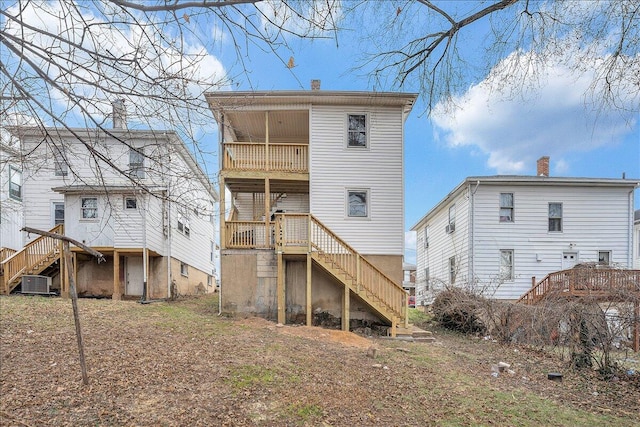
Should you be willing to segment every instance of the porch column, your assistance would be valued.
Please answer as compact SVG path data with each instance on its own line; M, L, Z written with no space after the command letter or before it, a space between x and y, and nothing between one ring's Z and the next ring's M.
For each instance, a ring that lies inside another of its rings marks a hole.
M343 299L342 322L342 331L349 331L349 326L350 320L349 322L350 304L350 291L349 287L345 283L344 288Z
M118 251L114 249L113 256L113 289L112 300L121 300L120 280L120 276L119 272L120 270L119 255Z
M265 211L264 215L265 227L265 247L270 249L271 245L270 238L271 240L270 225L270 218L271 214L270 213L271 209L270 200L270 179L265 177L265 186L264 203Z
M311 285L312 277L312 260L311 253L309 252L307 253L306 278L306 322L307 326L312 326L312 294L311 296L312 289Z
M278 251L277 256L277 303L278 313L277 317L278 323L285 324L286 322L286 300L285 289L284 266L283 255L281 251Z
M219 177L220 189L219 195L220 225L220 234L219 232L220 240L220 249L226 249L226 239L225 235L226 227L226 213L225 190L225 180L224 176L220 175Z

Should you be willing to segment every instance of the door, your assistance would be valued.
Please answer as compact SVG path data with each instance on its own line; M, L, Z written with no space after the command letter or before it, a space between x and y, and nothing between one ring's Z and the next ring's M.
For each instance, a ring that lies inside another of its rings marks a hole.
M562 266L562 270L570 269L571 268L575 266L578 262L578 253L576 252L564 252L563 255Z
M125 295L142 296L144 284L143 282L144 278L143 273L143 262L142 257L132 256L125 257L125 270L126 284Z

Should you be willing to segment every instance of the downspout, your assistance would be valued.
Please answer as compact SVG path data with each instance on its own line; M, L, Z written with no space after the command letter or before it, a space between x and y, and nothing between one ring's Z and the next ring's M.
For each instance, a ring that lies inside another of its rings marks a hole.
M640 187L640 184L636 184L635 188L629 191L628 198L628 214L629 212L628 225L629 229L627 235L628 242L627 244L628 248L627 253L627 268L633 268L633 253L634 247L633 243L634 211L634 192L636 188Z
M143 234L143 239L142 243L143 249L142 253L143 263L143 292L141 302L143 303L147 302L148 298L148 292L147 288L148 284L147 269L147 242L146 235L147 231L146 222L146 210L145 205L146 199L143 195L141 190L139 193L141 201L142 222Z
M172 279L171 258L172 237L171 216L171 208L172 206L170 196L171 198L171 185L169 181L167 183L166 205L167 207L166 217L167 237L167 300L171 299L171 283Z
M218 157L219 163L219 175L223 168L224 145L225 117L223 112L221 112L220 117L219 143L219 153ZM222 316L222 269L221 265L222 261L222 255L220 252L220 262L218 290L218 316ZM221 215L226 215L226 206L222 206L219 199L218 204ZM218 239L220 239L221 229L223 222L224 221L220 220L219 225ZM224 202L226 205L226 197L218 195ZM220 187L221 192L226 191L224 187ZM221 241L218 247L222 249L222 243Z
M469 241L469 253L470 275L471 279L475 280L475 258L474 256L475 252L474 229L475 212L474 199L475 194L480 184L480 180L477 180L475 188L471 191L471 184L469 184L470 202L470 215L469 223L470 221L469 232L470 236Z

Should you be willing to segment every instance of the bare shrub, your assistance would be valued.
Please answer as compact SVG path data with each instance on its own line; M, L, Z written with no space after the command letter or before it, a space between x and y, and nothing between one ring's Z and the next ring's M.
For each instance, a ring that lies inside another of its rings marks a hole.
M481 302L481 297L477 296L472 293L458 289L452 288L439 293L432 306L432 311L434 316L434 320L441 324L445 328L465 333L484 333L486 330L486 325L482 322L480 314Z

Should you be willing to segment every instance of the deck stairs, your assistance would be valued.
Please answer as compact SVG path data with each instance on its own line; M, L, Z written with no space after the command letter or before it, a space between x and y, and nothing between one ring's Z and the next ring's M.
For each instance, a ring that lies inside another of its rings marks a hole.
M391 335L395 336L400 327L409 328L408 319L408 295L401 285L395 282L340 238L311 214L277 214L276 219L276 249L285 254L292 253L298 254L305 253L310 254L313 261L340 282L378 314L380 318L391 324Z
M3 259L0 258L0 294L7 295L21 283L22 276L27 275L34 275L42 273L46 271L52 272L51 267L60 260L62 251L61 241L45 236L40 236L26 245L23 249L16 251ZM50 230L49 233L63 234L63 226L60 224ZM10 252L2 250L0 256Z

